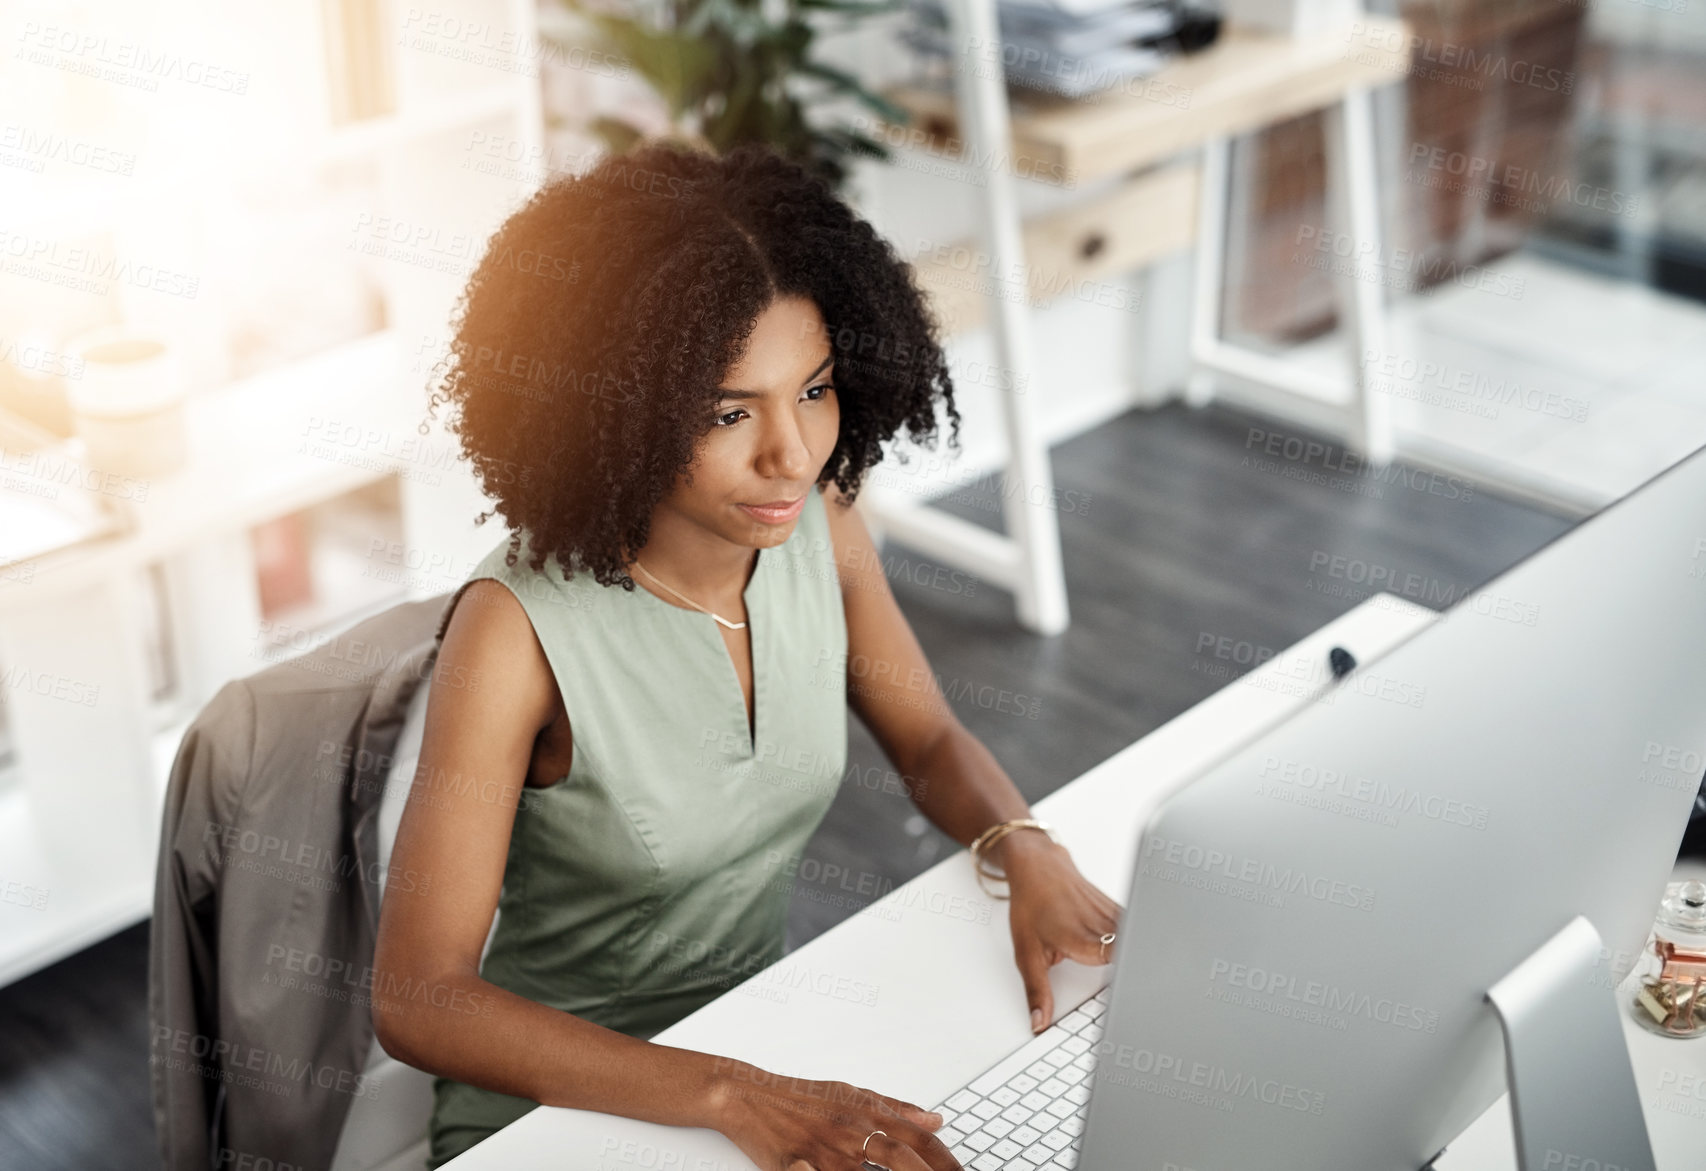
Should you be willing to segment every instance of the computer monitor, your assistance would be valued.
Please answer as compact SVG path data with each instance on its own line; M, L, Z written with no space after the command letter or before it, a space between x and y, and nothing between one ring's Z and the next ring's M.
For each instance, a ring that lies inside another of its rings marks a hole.
M1223 757L1165 803L1144 830L1115 950L1111 1000L1098 1050L1078 1168L1082 1171L1418 1171L1506 1089L1506 1039L1487 993L1581 915L1602 943L1586 974L1600 1041L1613 1034L1612 1093L1626 1108L1635 1098L1613 990L1644 946L1699 786L1706 743L1706 449L1701 450L1452 605L1436 622L1370 664L1391 687L1338 686L1332 702L1311 704ZM1529 1021L1567 1052L1576 1019L1541 1002ZM1557 1167L1626 1166L1602 1151L1561 1151ZM1545 1060L1541 1068L1565 1081L1607 1073Z

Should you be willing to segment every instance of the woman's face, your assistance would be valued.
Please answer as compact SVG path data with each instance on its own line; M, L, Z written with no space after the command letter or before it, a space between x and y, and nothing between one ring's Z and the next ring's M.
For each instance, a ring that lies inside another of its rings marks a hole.
M814 301L790 296L773 301L759 317L744 354L725 377L710 431L700 439L692 464L662 503L704 528L744 547L763 548L785 543L795 526L807 493L812 490L838 440L840 418L828 332Z

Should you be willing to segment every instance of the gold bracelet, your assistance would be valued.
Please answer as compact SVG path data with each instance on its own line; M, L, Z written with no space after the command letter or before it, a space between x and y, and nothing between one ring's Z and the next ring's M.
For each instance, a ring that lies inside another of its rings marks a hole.
M969 848L973 857L979 884L991 898L1001 900L1009 898L1009 894L990 890L986 878L1005 879L1004 871L990 869L984 854L1007 835L1019 829L1032 828L1041 830L1053 841L1059 844L1059 840L1047 823L1031 818L1021 818L1000 822L986 829L972 842Z

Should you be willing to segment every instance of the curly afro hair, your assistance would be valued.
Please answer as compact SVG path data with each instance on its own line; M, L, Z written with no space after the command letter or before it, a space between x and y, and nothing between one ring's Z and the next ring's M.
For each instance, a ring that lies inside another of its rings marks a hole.
M447 422L495 506L475 519L501 514L515 532L505 563L514 567L525 529L535 572L554 556L568 575L585 569L603 586L636 587L623 568L646 542L653 510L691 461L699 437L709 430L721 382L742 354L759 317L775 298L802 296L817 304L835 355L841 431L818 483L834 482L851 501L888 441L903 429L915 441L936 439L938 397L951 421L950 447L958 449L960 418L937 330L907 263L818 176L761 144L742 144L720 156L678 140L656 139L540 189L493 236L458 305L448 354L436 367L428 414L443 402L456 404Z

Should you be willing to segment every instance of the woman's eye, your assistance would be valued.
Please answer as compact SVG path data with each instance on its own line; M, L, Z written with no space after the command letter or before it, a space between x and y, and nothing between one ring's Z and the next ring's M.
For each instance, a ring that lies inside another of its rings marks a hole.
M737 408L729 411L714 415L714 426L731 426L747 413L743 408ZM830 384L820 384L808 389L805 393L809 401L820 401L836 388Z

